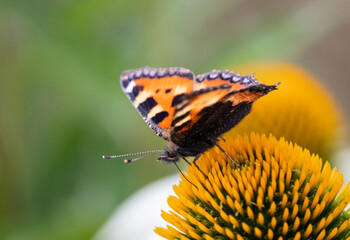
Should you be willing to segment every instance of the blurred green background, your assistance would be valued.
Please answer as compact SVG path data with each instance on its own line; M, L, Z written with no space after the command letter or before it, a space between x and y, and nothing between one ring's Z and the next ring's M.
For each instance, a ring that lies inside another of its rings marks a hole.
M189 0L165 1L159 0L137 1L115 0L21 0L1 0L0 5L0 224L0 239L90 239L120 202L136 190L155 179L176 172L174 165L161 165L151 158L128 165L123 164L122 160L102 160L102 154L118 154L165 148L166 143L150 130L119 88L119 75L124 70L148 65L155 67L184 66L198 74L215 69L230 68L247 62L268 61L291 61L305 67L321 80L330 90L343 108L345 113L349 114L350 38L350 2L318 0L308 1L223 1Z

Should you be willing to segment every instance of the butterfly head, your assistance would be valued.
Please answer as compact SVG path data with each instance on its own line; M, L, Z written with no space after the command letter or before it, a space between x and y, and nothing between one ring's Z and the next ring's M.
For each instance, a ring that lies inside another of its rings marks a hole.
M169 162L177 162L180 158L180 156L176 150L177 149L167 149L163 151L162 155L160 155L157 159L158 161Z

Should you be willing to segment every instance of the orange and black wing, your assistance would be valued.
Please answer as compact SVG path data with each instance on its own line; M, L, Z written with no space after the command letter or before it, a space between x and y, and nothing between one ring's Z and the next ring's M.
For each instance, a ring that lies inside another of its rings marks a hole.
M248 86L262 84L254 78L254 74L246 75L242 75L233 71L229 70L211 70L213 71L203 74L197 76L194 83L194 87L193 91L196 91L201 89L205 89L209 87L215 87L221 85L227 84L231 86L230 91L233 91L245 88Z
M181 67L165 68L155 68L146 67L138 69L124 71L121 76L121 85L124 92L141 115L154 132L159 136L167 140L168 140L171 123L175 110L175 105L177 105L185 94L192 92L193 88L194 74L189 70Z
M214 71L198 76L194 84L194 91L186 96L176 107L172 123L171 139L177 144L181 146L183 141L187 140L186 144L189 145L188 138L192 141L197 141L194 139L209 139L216 140L222 134L228 131L243 119L251 110L252 103L259 98L276 89L276 85L268 86L257 81L252 75L244 76L228 71Z

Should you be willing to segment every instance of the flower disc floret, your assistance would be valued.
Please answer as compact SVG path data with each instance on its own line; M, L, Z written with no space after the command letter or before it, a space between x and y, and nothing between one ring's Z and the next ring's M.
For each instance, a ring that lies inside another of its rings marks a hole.
M350 200L350 186L348 182L344 187L342 175L336 168L332 169L328 162L322 163L321 158L298 146L284 140L252 133L250 137L246 136L233 139L229 138L219 143L234 161L240 163L238 167L217 148L213 148L198 160L198 166L207 176L205 176L192 164L185 174L187 179L183 178L179 184L174 186L174 190L177 196L168 197L168 203L172 210L168 212L162 212L162 217L170 224L165 228L156 227L155 232L166 239L310 239L347 239L350 235L350 213L344 210Z

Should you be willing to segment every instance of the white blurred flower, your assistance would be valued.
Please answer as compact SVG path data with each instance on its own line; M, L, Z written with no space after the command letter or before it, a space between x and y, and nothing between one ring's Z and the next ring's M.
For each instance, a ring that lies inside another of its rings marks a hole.
M345 182L350 181L350 148L343 148L336 152L334 157L332 161L332 165L336 167L338 169L343 173L343 181Z
M161 209L166 210L170 210L170 209L167 203L167 199L169 195L175 195L172 186L179 183L180 179L179 173L156 181L146 186L132 195L119 206L104 225L98 232L92 240L152 240L163 239L154 232L155 226L164 225L165 221L161 217Z

